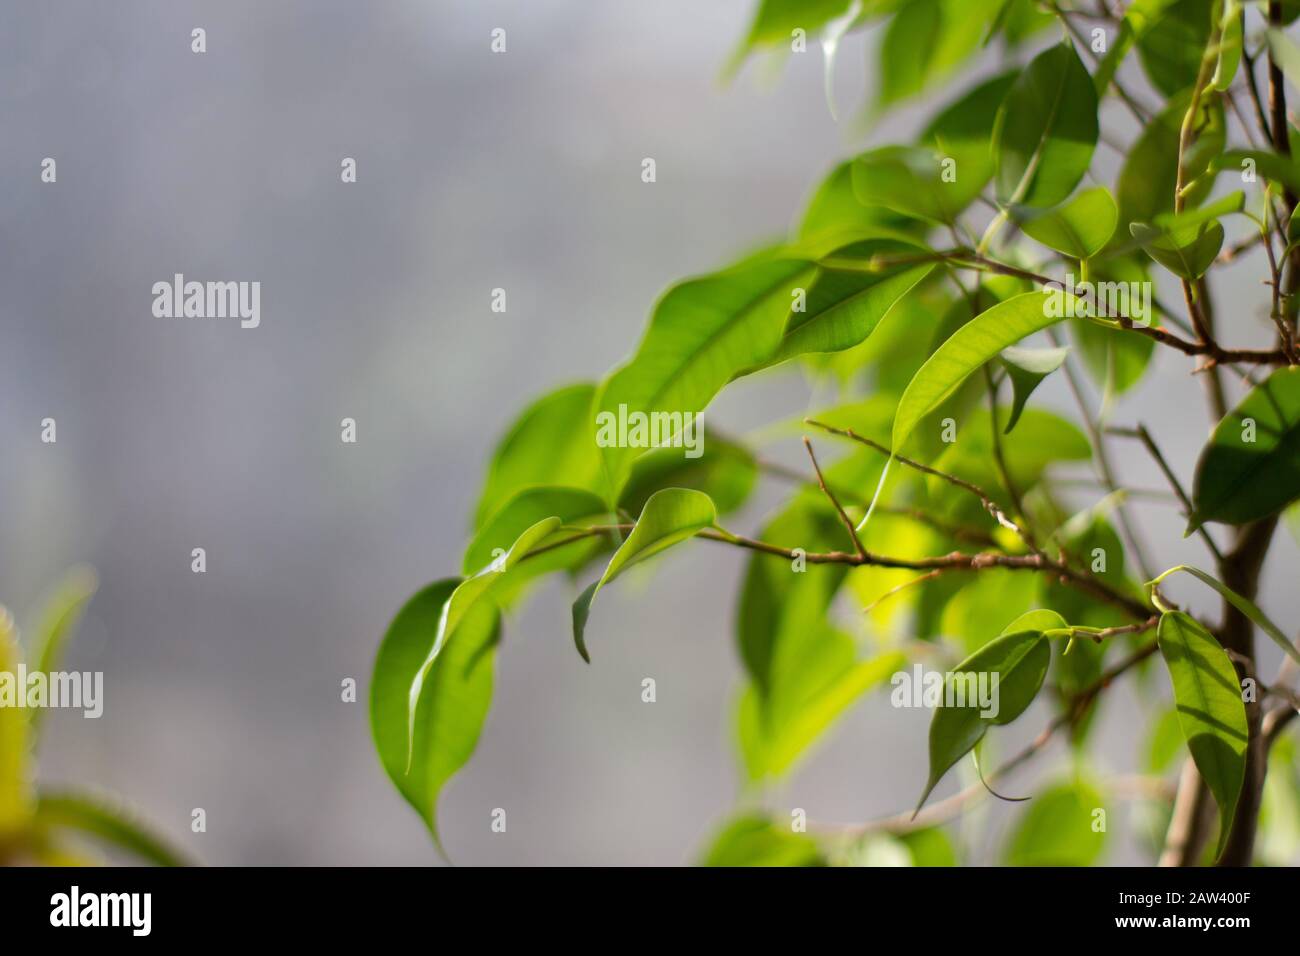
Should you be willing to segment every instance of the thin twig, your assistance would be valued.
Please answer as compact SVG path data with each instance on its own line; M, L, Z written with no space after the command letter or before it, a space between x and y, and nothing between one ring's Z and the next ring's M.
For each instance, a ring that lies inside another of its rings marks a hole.
M830 501L846 529L854 547L856 554L863 559L867 558L867 553L858 535L853 522L849 518L834 493L828 488L814 452L811 442L808 437L804 436L803 443L810 459L820 488Z

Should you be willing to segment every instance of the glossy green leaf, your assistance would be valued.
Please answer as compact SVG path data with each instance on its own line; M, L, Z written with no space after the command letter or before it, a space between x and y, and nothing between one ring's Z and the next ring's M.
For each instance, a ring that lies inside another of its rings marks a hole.
M560 388L534 401L508 429L493 453L481 495L475 511L474 528L478 529L508 501L525 488L542 485L558 485L600 492L600 458L594 442L593 409L596 385L583 383Z
M1021 616L999 636L967 658L944 677L945 698L951 692L956 702L959 687L954 681L961 680L971 687L971 681L955 675L983 675L991 690L996 679L995 705L986 716L966 690L966 706L946 706L946 699L935 710L929 733L929 778L917 807L921 807L945 773L980 741L990 726L1008 724L1022 714L1038 693L1050 663L1051 649L1043 630L1066 627L1065 622L1053 612L1039 610Z
M951 158L954 162L953 173L966 191L981 192L992 178L994 171L992 140L1000 105L1017 77L1017 72L1011 71L994 77L980 84L943 109L930 120L918 139L919 144L930 148L942 158Z
M40 794L34 823L40 829L72 829L92 835L147 862L168 867L188 865L186 860L161 837L153 833L135 815L124 808L113 805L101 798L71 793L58 792Z
M634 358L610 377L596 401L598 412L618 416L623 405L629 414L700 413L723 386L739 374L768 363L779 345L797 290L807 288L817 269L810 261L762 255L729 269L703 278L689 280L670 289L657 304L647 332ZM601 448L610 489L621 491L632 462L642 449L622 447Z
M1009 434L1018 422L1028 399L1037 387L1064 363L1069 351L1068 347L1054 348L1030 349L1012 346L1004 349L998 357L1013 385L1013 406L1004 431Z
M1132 235L1153 259L1183 279L1194 280L1203 275L1213 263L1222 248L1225 236L1223 226L1215 220L1172 232L1140 223L1130 225Z
M453 640L426 666L448 603L461 580L447 579L432 583L409 600L392 621L380 647L372 675L370 698L371 732L384 769L400 793L420 814L441 850L436 815L438 797L446 781L465 765L474 751L491 701L493 659L499 636L499 612L491 602L482 602L470 608ZM422 673L421 691L411 715L409 691Z
M760 0L745 42L746 48L786 44L790 43L794 29L802 29L811 38L822 26L846 13L854 0Z
M1091 78L1071 44L1056 45L1036 57L1011 87L1001 107L994 139L996 166L995 184L999 202L1006 206L1053 207L1067 199L1090 166L1098 135L1097 98Z
M1097 815L1096 810L1106 811L1103 797L1092 787L1080 781L1056 785L1035 796L1027 805L1010 838L1005 855L1005 865L1024 867L1082 867L1096 864L1104 849L1106 838L1105 818Z
M1180 725L1197 768L1219 807L1220 817L1219 853L1227 840L1244 777L1248 736L1246 714L1236 673L1226 653L1210 633L1195 620L1182 612L1173 611L1162 614L1157 633L1158 641L1171 678Z
M1219 423L1198 460L1193 489L1194 515L1192 529L1209 520L1239 525L1277 513L1300 496L1300 369L1278 368Z
M1008 347L1061 319L1051 315L1048 307L1050 296L1040 291L1018 295L994 306L961 328L936 351L917 373L900 400L892 431L891 445L895 453L900 453L919 422L955 390L968 376Z
M628 537L611 558L601 577L583 592L573 606L573 625L575 644L583 660L590 661L585 642L585 629L591 605L600 589L633 564L643 561L717 524L716 508L709 496L696 490L672 488L659 491L650 497Z
M804 213L797 232L799 239L807 241L820 240L840 244L882 231L899 232L912 229L917 225L915 221L881 204L869 204L858 199L853 187L853 160L848 160L837 165L818 186Z
M709 867L752 867L756 866L789 867L823 866L826 862L815 841L805 833L796 833L790 826L781 827L763 816L746 815L729 823L718 835L705 855L702 864Z
M1080 193L1064 205L1037 215L1030 215L1019 222L1020 227L1027 235L1048 247L1076 259L1089 259L1102 250L1114 234L1118 220L1118 209L1108 190L1103 187L1097 187Z

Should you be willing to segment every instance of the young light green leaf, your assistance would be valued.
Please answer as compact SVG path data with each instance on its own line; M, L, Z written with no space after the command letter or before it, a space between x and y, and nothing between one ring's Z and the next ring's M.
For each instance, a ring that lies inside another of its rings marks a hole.
M1290 642L1277 625L1272 622L1257 605L1204 571L1189 565L1178 565L1166 571L1147 584L1148 589L1154 588L1171 575L1181 572L1190 574L1209 586L1265 632L1281 649L1297 663L1300 663L1300 651Z
M392 621L378 652L372 676L370 699L371 732L383 767L398 790L425 821L441 853L436 814L439 793L448 779L463 767L473 753L491 701L493 659L499 636L499 612L491 602L480 602L468 611L455 637L434 660L430 669L425 667L448 602L461 580L453 578L434 582L411 598ZM423 671L422 690L411 714L408 692Z
M573 606L573 625L575 644L584 661L591 662L585 643L585 628L591 605L600 589L633 564L643 561L682 541L689 539L701 531L716 525L717 518L715 506L709 496L696 490L672 488L660 491L650 497L629 536L611 558L600 579L586 589Z
M1198 462L1193 487L1194 515L1188 533L1210 520L1239 525L1275 514L1300 496L1300 370L1282 367L1249 392L1244 400L1217 425Z
M1239 174L1247 173L1260 175L1293 191L1300 192L1300 165L1292 158L1261 150L1234 149L1221 152L1209 160L1206 167L1207 172L1193 181L1190 187L1207 190L1212 187L1217 173L1227 170Z
M662 448L649 451L635 461L619 501L619 508L628 514L640 514L649 498L657 492L669 488L691 488L705 493L712 499L720 516L740 508L748 499L756 484L758 473L758 464L752 453L744 447L711 434L699 458L688 458L678 448Z
M1118 220L1118 208L1106 187L1097 187L1080 193L1061 207L1037 214L1032 212L1018 223L1027 235L1050 248L1079 260L1089 259L1103 249L1114 234Z
M1267 44L1272 60L1280 68L1292 85L1300 86L1300 48L1282 31L1272 27L1267 34Z
M1220 811L1220 831L1217 857L1222 851L1230 831L1245 772L1248 729L1245 710L1236 673L1226 653L1210 633L1195 620L1182 612L1172 611L1163 614L1158 625L1157 638L1171 678L1180 725L1198 771L1212 793Z
M539 486L525 489L514 496L484 524L466 549L462 563L462 573L468 576L487 568L507 551L525 531L548 518L557 517L565 524L579 524L590 518L589 524L612 523L613 517L601 498L593 492L577 488L553 486ZM576 543L573 550L555 549L565 559L558 565L548 565L548 570L570 566L570 562L580 561L583 553L589 553L594 543L597 548L603 545L598 538Z
M593 428L593 403L596 392L595 384L581 383L560 388L536 400L513 423L495 449L475 512L474 526L477 530L512 498L525 488L541 485L559 485L595 491L601 491L601 466Z
M1203 275L1217 257L1222 247L1225 235L1222 225L1216 221L1210 222L1172 232L1140 223L1133 223L1130 227L1131 234L1153 259L1183 279L1194 280Z
M994 173L992 138L1000 105L1018 75L1017 71L1010 71L983 82L943 109L930 120L918 139L919 144L931 148L942 160L951 159L951 171L966 191L982 192ZM947 183L950 190L957 184Z
M899 403L893 427L891 442L893 451L899 454L918 423L954 391L968 376L1009 346L1061 319L1049 306L1050 296L1042 291L1022 293L996 305L962 327L943 344L924 364L909 384Z
M88 833L145 861L160 866L172 867L188 865L187 861L161 837L151 832L135 815L124 808L112 805L101 798L65 792L40 794L34 824L41 829L73 829Z
M853 190L858 201L869 206L882 206L902 215L942 224L954 224L962 212L977 198L984 185L978 176L963 176L960 165L948 167L954 175L945 175L945 163L951 163L954 159L933 147L887 146L863 153L854 160L852 167Z
M1066 627L1065 621L1052 611L1038 610L1022 615L999 636L978 650L944 676L944 699L935 710L929 733L929 777L917 806L918 811L945 773L980 741L989 727L1008 724L1026 710L1041 687L1051 659L1050 643L1042 632ZM983 712L976 691L980 679L987 681L993 705ZM963 701L963 706L947 706L949 696L954 702Z
M59 669L67 643L79 624L87 605L98 588L98 580L92 568L82 566L71 570L48 601L42 616L33 650L33 658L40 673L51 674ZM39 729L45 708L34 708L30 714L33 737L39 737Z
M1012 346L1001 350L1000 360L1013 384L1013 404L1011 413L1003 433L1010 433L1018 422L1029 397L1043 380L1062 365L1069 351L1068 347L1031 349Z
M853 188L853 159L838 164L818 186L804 213L797 232L800 241L833 241L837 244L854 240L866 235L878 234L882 230L896 233L916 228L918 222L879 204L869 204L858 199Z
M878 58L877 111L882 111L931 87L946 76L960 63L979 49L981 39L998 11L989 3L970 3L966 0L909 0L893 18L881 39Z
M682 415L700 413L722 387L739 374L767 364L778 347L797 290L807 288L817 269L811 261L761 254L737 266L703 278L689 280L670 289L657 304L647 332L634 358L610 377L597 399L596 428L607 417L619 418L621 405L628 414L676 413ZM602 448L608 486L616 496L622 488L638 449L625 447L626 443L612 443Z
M1092 80L1071 44L1054 46L1035 58L1011 87L1002 105L994 135L996 170L995 181L998 201L1005 206L1052 207L1067 199L1089 168L1098 136L1097 97Z

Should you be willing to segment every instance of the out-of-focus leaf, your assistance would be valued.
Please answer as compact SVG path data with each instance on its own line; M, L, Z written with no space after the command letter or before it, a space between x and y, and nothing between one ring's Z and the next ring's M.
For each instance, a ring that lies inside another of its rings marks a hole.
M1161 774L1169 769L1184 746L1184 739L1177 708L1170 707L1162 712L1157 720L1151 724L1145 750L1144 763L1146 772L1152 774Z
M1121 235L1127 236L1131 225L1136 222L1151 223L1159 215L1173 209L1177 180L1180 131L1190 100L1184 95L1176 97L1149 123L1127 155L1118 182L1116 194L1119 206ZM1193 125L1196 135L1184 160L1188 183L1195 184L1185 194L1187 206L1194 207L1202 201L1213 187L1213 182L1203 175L1213 160L1223 152L1226 134L1223 110L1218 97L1202 97Z
M728 823L715 839L702 861L703 865L713 867L777 866L782 867L825 866L825 860L815 841L805 833L794 832L791 828L778 827L774 822L761 816L747 815Z
M446 606L461 580L452 578L435 582L413 596L393 619L378 652L371 683L370 714L372 735L383 767L398 790L423 818L441 852L436 815L438 796L445 783L468 761L476 746L491 700L493 659L499 636L499 613L494 604L485 601L471 607L453 639L426 668ZM411 715L409 691L423 672L422 688Z
M1062 44L1048 49L1035 58L1011 87L1002 104L994 137L997 197L1004 206L1052 207L1067 199L1089 168L1098 137L1097 98L1092 80L1071 44Z
M1269 28L1267 35L1267 44L1273 61L1283 72L1288 80L1295 86L1300 86L1300 48L1281 30L1274 28Z
M946 172L944 164L954 158L932 147L886 146L863 153L853 161L852 178L854 192L859 202L873 206L883 206L900 214L942 224L955 223L960 214L976 199L985 184L976 176L963 176L960 160Z
M45 606L32 655L39 672L49 674L59 670L67 644L78 625L90 600L99 586L93 569L85 566L74 568L60 584ZM32 709L30 718L33 736L38 736L44 708Z
M1189 615L1175 611L1162 614L1157 633L1159 644L1171 677L1180 725L1197 768L1220 809L1220 834L1217 857L1227 840L1244 777L1248 736L1247 720L1236 673L1226 653L1210 633Z
M878 55L877 110L883 110L932 87L977 50L997 11L990 3L971 3L966 0L910 0L892 19L882 37Z
M897 233L916 227L915 221L883 205L864 203L857 198L853 188L853 160L838 164L819 185L808 205L798 230L799 240L853 241L864 235L884 230Z
M28 718L31 709L11 706L0 707L0 841L26 828L35 807L35 797L32 790L29 764L31 745ZM15 685L18 667L22 659L17 633L12 617L4 607L0 605L0 675L5 675ZM26 689L13 686L12 693L23 693Z
M1187 89L1195 82L1213 25L1212 8L1213 0L1173 0L1164 3L1149 28L1140 35L1137 42L1140 61L1153 86L1168 97Z
M559 485L594 491L600 491L600 460L594 440L593 406L597 386L584 383L560 388L538 399L525 410L511 426L494 451L475 514L474 527L478 529L509 500L525 488L540 485Z
M757 465L752 454L742 446L710 435L699 458L687 458L680 449L663 448L650 451L636 460L619 502L620 509L630 514L640 514L649 498L656 492L669 488L690 488L706 493L713 501L719 514L727 514L742 506L748 499L757 479Z
M979 192L989 183L994 171L992 138L1000 105L1018 74L1012 71L994 77L980 84L946 107L931 119L919 138L919 143L932 149L941 156L955 160L954 173L963 186Z
M1198 462L1193 489L1194 514L1191 529L1211 520L1238 525L1275 514L1300 496L1300 371L1284 367L1272 373L1217 425Z
M1007 866L1090 866L1099 859L1104 849L1106 836L1105 819L1096 815L1096 811L1106 812L1102 797L1093 787L1081 782L1058 784L1036 796L1028 804L1008 844L1005 860Z
M1050 248L1079 260L1089 259L1104 248L1114 233L1118 220L1118 208L1106 187L1097 187L1080 193L1064 205L1037 215L1031 214L1018 224L1027 235Z
M611 558L600 578L583 592L573 606L573 628L576 647L585 661L591 661L586 648L584 633L592 602L600 589L633 564L646 560L674 545L693 537L699 532L716 525L717 515L715 506L707 494L691 489L670 488L657 492L648 499L635 525L627 538Z
M599 496L589 491L567 487L541 486L526 489L518 493L485 523L466 549L462 564L462 573L468 576L483 570L507 552L527 529L548 518L557 517L566 525L594 525L615 523L614 517ZM579 568L599 550L609 546L609 540L588 537L529 560L528 569L530 577L556 570ZM515 582L523 579L519 568L514 576Z
M1148 588L1154 588L1175 573L1188 573L1213 589L1230 604L1247 617L1278 645L1280 649L1298 663L1300 663L1300 651L1288 639L1278 626L1272 622L1256 604L1207 573L1190 565L1178 565L1164 572L1148 583Z
M88 833L141 859L159 866L187 866L183 857L162 838L154 834L131 813L100 798L71 793L56 792L40 794L36 812L35 825L40 828L55 829L68 828Z
M1227 0L1220 23L1221 37L1215 72L1211 80L1212 89L1222 92L1229 88L1236 76L1242 57L1243 48L1242 11L1240 0Z
M1030 396L1043 380L1062 365L1069 351L1066 347L1054 348L1030 349L1011 346L1000 352L1000 360L1013 384L1013 406L1005 428L1005 433L1010 433L1018 421Z
M905 844L913 856L913 865L919 867L956 867L956 852L952 842L945 832L937 827L928 827L911 831L898 837Z

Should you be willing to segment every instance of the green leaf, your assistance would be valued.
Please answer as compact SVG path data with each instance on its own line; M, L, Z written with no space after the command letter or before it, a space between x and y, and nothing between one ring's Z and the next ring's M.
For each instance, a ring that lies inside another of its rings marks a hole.
M1227 601L1264 631L1281 649L1297 663L1300 663L1300 652L1257 605L1204 571L1188 565L1178 565L1164 572L1148 584L1148 589L1154 588L1171 575L1181 572L1190 574L1216 591Z
M1281 367L1255 388L1217 425L1198 462L1193 487L1194 515L1189 533L1209 520L1239 525L1276 514L1300 496L1300 370Z
M1267 33L1267 44L1272 60L1282 71L1293 86L1300 86L1300 48L1283 32L1275 28L1270 28Z
M852 0L760 0L759 4L745 42L745 50L761 46L785 45L790 43L793 29L804 29L810 38L825 24L843 15L852 4Z
M1103 187L1097 187L1080 193L1063 206L1037 215L1032 214L1018 224L1027 235L1048 247L1076 259L1087 260L1104 248L1114 234L1118 220L1118 209L1108 190Z
M478 603L467 612L455 638L425 668L448 603L461 579L438 580L413 596L394 617L379 649L371 681L370 714L372 735L383 767L400 793L421 815L441 852L436 815L438 797L447 780L468 762L476 746L491 701L493 656L499 639L499 612L491 602ZM409 691L422 673L422 688L411 716Z
M467 548L462 563L462 573L468 576L483 570L507 552L525 531L548 518L558 518L566 525L586 525L615 524L615 518L601 498L592 492L574 488L542 486L528 488L518 493L484 524ZM609 545L608 541L598 538L586 538L553 550L528 563L529 577L561 569L579 568L596 553ZM514 576L516 582L523 579L519 569Z
M805 833L796 833L789 827L780 827L766 818L755 815L746 815L729 823L718 835L704 857L702 864L709 867L747 867L756 866L789 867L824 866L825 861L815 841Z
M686 458L680 449L664 448L650 451L636 460L619 502L620 509L629 514L640 514L651 495L667 488L691 488L705 493L713 500L719 514L727 514L741 507L748 499L756 483L758 467L753 455L742 446L711 435L699 458Z
M990 687L995 687L996 712L984 717L976 700L972 702L967 690L966 706L944 706L946 699L935 710L929 733L930 772L925 789L917 805L918 811L945 773L982 739L989 726L1009 724L1026 710L1040 689L1051 659L1050 645L1043 631L1067 626L1055 612L1039 610L1021 616L997 637L956 666L944 679L945 698L957 692L956 674L985 675Z
M839 351L856 346L868 338L895 304L935 268L934 261L915 261L928 253L921 247L891 240L869 239L833 251L805 295L804 311L791 313L771 363L778 363L806 353ZM848 263L859 261L870 269L839 268L831 263ZM905 260L903 264L888 264L897 259Z
M1098 137L1097 98L1092 80L1071 44L1052 47L1035 58L1011 87L1001 107L994 138L997 198L1004 206L1052 207L1067 199L1089 168Z
M643 561L717 524L716 508L709 496L696 490L672 488L660 491L651 496L628 537L611 558L601 577L583 592L573 606L573 624L575 644L583 660L590 661L585 642L585 628L591 605L600 589L633 564Z
M1050 297L1041 290L1018 295L994 306L962 327L937 350L915 375L900 400L893 427L891 444L894 453L900 453L919 422L946 399L968 376L1005 349L1033 333L1060 321L1060 317L1051 315Z
M78 625L90 600L99 586L94 571L86 566L72 569L50 598L44 610L33 651L37 670L48 675L59 670L67 644ZM33 736L37 738L45 708L34 708L30 717Z
M69 828L89 833L150 863L160 866L172 867L188 865L184 858L166 843L164 839L154 834L130 812L94 797L62 792L40 794L34 823L41 828Z
M1212 187L1216 174L1226 170L1239 174L1250 172L1256 173L1294 192L1300 191L1300 166L1292 158L1261 150L1234 149L1220 153L1209 160L1206 167L1208 174L1199 176L1191 185L1207 190Z
M1029 397L1043 380L1062 365L1069 351L1068 347L1035 349L1029 349L1012 346L1004 349L1000 354L1000 360L1013 384L1013 403L1012 412L1004 429L1004 433L1010 433L1018 422Z
M1220 812L1220 834L1217 855L1221 853L1230 831L1245 772L1248 731L1246 714L1236 673L1227 655L1212 635L1194 619L1182 612L1172 611L1161 615L1157 633L1159 645L1170 674L1180 724L1197 769L1213 795Z
M853 189L852 159L838 164L819 185L808 205L798 230L798 239L806 241L821 240L838 244L883 231L897 232L915 228L916 222L883 205L860 202Z
M477 530L512 498L525 488L540 485L555 485L600 491L600 458L594 442L593 407L596 385L584 383L560 388L538 399L527 408L510 427L494 451L480 498L475 511L474 526Z
M1213 263L1221 250L1225 236L1223 226L1217 220L1172 232L1140 223L1134 223L1129 227L1132 234L1146 252L1156 261L1183 279L1194 280L1203 275Z
M1163 8L1138 39L1138 52L1143 67L1153 86L1167 97L1185 90L1195 82L1213 25L1212 0L1175 0L1162 4Z
M1106 829L1096 830L1095 810L1105 810L1102 796L1092 787L1080 781L1057 785L1036 796L1028 805L1008 842L1004 864L1017 867L1066 866L1083 867L1093 865L1100 858L1106 839Z
M888 146L863 153L852 162L852 182L855 195L860 203L888 208L899 214L941 224L954 224L962 212L977 198L985 183L977 175L963 176L959 160L952 176L945 179L944 161L952 158L932 147Z
M36 800L32 790L29 763L31 756L31 739L28 718L32 708L0 707L0 842L4 842L25 828L34 810ZM4 607L0 605L0 674L15 675L22 658L16 630L12 617Z
M1010 71L983 82L946 107L931 119L919 138L919 143L934 150L940 157L955 160L955 174L966 192L973 190L972 200L990 181L994 172L992 139L1000 105L1019 73Z
M878 53L877 110L882 111L930 88L951 73L954 68L979 49L981 41L997 11L988 3L972 3L967 0L910 0L892 19L882 37Z
M1162 774L1169 769L1183 747L1184 739L1177 708L1171 707L1162 712L1157 720L1151 724L1145 751L1145 772L1154 775Z
M763 255L711 276L689 280L670 289L657 304L647 332L634 358L610 377L597 400L598 412L618 416L621 404L630 413L699 413L734 376L768 363L778 347L797 289L806 287L816 272L813 262ZM617 494L625 483L631 462L642 450L623 447L601 448L610 487Z

